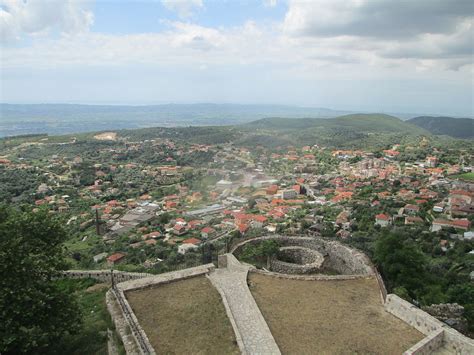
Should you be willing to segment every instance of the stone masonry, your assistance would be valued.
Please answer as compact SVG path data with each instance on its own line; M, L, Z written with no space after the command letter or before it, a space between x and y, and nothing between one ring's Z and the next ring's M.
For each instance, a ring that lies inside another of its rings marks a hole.
M220 265L226 263L227 267L217 269L213 272L209 274L209 278L213 284L220 293L223 299L237 339L240 349L243 354L281 354L268 326L259 309L247 285L247 274L250 267L246 265L239 263L232 254L226 254L226 262L220 258Z

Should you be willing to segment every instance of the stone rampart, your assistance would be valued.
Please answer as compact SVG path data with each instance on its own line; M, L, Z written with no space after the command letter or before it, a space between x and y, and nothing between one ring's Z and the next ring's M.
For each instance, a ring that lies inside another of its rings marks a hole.
M193 277L207 274L215 268L214 264L210 263L210 264L201 265L196 267L189 268L171 272L155 275L147 274L148 276L144 278L134 279L117 284L117 289L125 292L144 288L157 286L161 284L168 283Z
M275 240L280 242L281 246L297 246L310 249L317 251L327 257L322 268L334 270L343 275L359 274L368 275L373 275L374 273L372 265L369 259L362 253L356 250L346 246L336 241L330 241L319 238L307 237L272 236L264 236L245 240L235 245L231 251L237 257L245 245L250 244L256 244L266 240Z
M196 267L157 275L132 273L124 273L123 278L129 277L127 281L117 283L115 288L108 291L107 296L107 304L109 312L116 326L117 332L125 346L127 353L136 354L155 354L154 350L132 309L126 297L126 292L139 289L156 286L162 284L207 274L214 269L214 264L207 264ZM90 277L105 281L110 281L110 272L107 280L105 273L95 272L70 272L66 275L71 275L76 278L83 277Z
M458 332L417 307L393 294L389 294L386 299L385 308L388 312L393 314L398 318L404 321L427 336L431 336L441 330L443 331L443 348L455 354L474 354L474 341Z
M352 280L370 278L373 276L367 275L327 275L323 274L303 275L289 274L285 273L273 272L264 270L256 269L255 268L248 271L252 273L256 273L273 277L277 278L307 281L323 281Z
M436 350L442 347L443 343L444 335L444 331L441 329L431 333L413 346L411 348L404 352L404 355L431 355Z
M124 271L110 270L69 270L63 272L64 277L76 279L85 278L92 278L101 282L106 282L111 283L112 272L115 284L116 283L148 277L153 276L153 274L145 273L123 272Z

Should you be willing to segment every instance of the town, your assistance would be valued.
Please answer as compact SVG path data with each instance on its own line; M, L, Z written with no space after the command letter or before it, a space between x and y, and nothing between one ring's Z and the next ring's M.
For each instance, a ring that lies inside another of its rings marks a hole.
M263 144L241 144L227 136L229 128L218 128L217 133L191 127L180 129L160 129L140 139L141 132L125 131L59 136L34 135L4 138L1 146L0 169L2 178L1 199L13 205L30 208L32 212L44 211L62 220L69 236L64 244L69 270L107 270L153 274L182 270L217 262L219 256L241 241L266 236L307 236L332 240L362 251L381 267L387 288L399 296L421 307L446 304L454 311L446 315L434 306L431 313L465 334L472 332L474 306L469 292L474 276L474 235L472 224L474 217L474 182L472 178L472 145L460 145L454 140L439 146L435 137L414 136L402 143L351 149L319 144L270 146ZM255 264L255 251L244 250L243 259ZM396 263L402 263L402 270L390 271ZM383 257L381 244L391 251ZM197 132L196 138L186 138ZM214 144L204 142L216 139Z

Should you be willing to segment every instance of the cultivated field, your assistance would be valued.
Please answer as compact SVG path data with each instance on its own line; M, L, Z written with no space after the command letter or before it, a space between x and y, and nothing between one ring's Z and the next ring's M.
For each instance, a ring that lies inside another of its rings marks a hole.
M283 279L257 274L249 273L250 289L271 330L274 337L283 354L400 354L422 339L423 335L400 320L385 311L382 304L376 279L368 279L337 281L304 281Z
M201 276L166 284L153 288L128 292L127 298L147 336L158 354L240 354L235 338L232 327L228 319L219 294L207 278Z

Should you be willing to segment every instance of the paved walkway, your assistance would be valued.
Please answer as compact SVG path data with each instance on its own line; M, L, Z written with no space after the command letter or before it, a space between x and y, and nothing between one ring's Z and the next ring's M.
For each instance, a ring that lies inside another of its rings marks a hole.
M236 329L236 335L241 351L245 354L281 354L279 349L248 287L247 280L248 267L244 265L238 265L232 262L233 255L229 257L227 268L220 268L210 273L209 278L221 294L225 301L233 319L232 324Z

